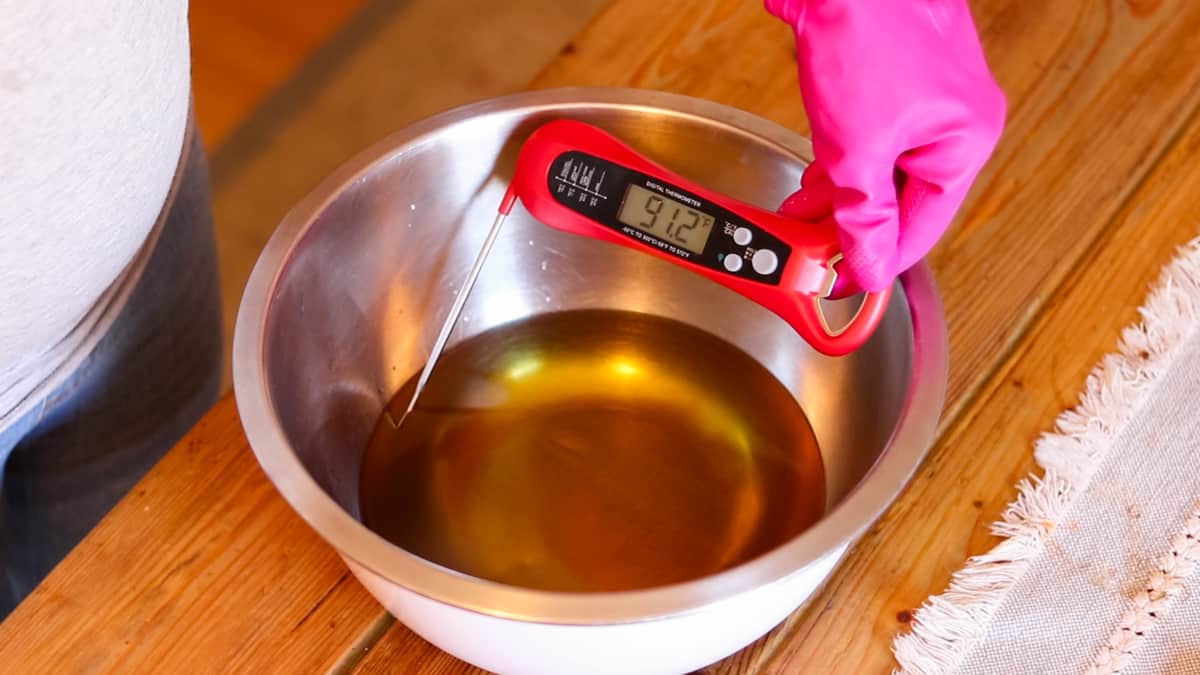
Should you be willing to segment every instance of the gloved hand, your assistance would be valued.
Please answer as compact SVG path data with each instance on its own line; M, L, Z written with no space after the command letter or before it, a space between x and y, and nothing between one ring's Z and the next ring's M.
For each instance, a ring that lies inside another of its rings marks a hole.
M860 290L879 291L928 252L948 227L976 177L994 149L1005 122L1006 101L988 68L966 0L765 0L766 10L794 27L800 90L811 124L815 160L801 179L801 189L785 201L779 211L800 219L820 221L831 217L838 228L844 259L842 271Z

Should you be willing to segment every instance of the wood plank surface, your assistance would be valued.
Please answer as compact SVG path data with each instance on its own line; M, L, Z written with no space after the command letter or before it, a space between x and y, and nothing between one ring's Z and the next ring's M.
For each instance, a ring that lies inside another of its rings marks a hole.
M218 147L240 122L281 85L327 40L366 4L367 0L340 0L336 2L304 2L299 4L285 0L191 0L189 10L193 84L198 124L208 149Z
M379 606L350 575L342 560L282 501L255 461L242 432L232 397L226 397L173 451L169 453L0 627L0 671L29 673L157 672L162 673L292 673L324 671L339 662L348 648L378 618Z
M359 151L398 129L442 110L520 90L608 0L576 0L568 5L556 0L514 0L500 4L491 0L372 0L328 49L324 50L245 124L214 157L213 209L221 274L225 359L224 387L232 386L230 354L237 309L246 281L266 242L287 212L317 184Z
M428 675L486 675L486 671L465 663L433 646L401 624L396 621L380 641L372 647L354 671L355 675L386 675L392 673L420 673Z
M1185 118L1200 101L1200 5L1183 1L1145 4L995 0L972 5L991 65L1010 99L1007 132L955 225L929 257L943 295L950 327L951 371L944 426L960 429L993 405L986 397L959 415L1016 349L1029 349L1030 326L1069 275L1097 247L1117 211L1177 135ZM909 605L936 590L965 558L968 544L991 541L976 500L999 510L1011 495L1013 483L1031 467L1030 429L993 459L1003 467L975 478L991 486L986 499L965 499L966 505L938 496L958 494L978 468L972 452L941 441L912 488L859 545L810 606L750 648L709 669L714 672L756 672L784 645L775 667L791 672L884 672L890 667L890 640L906 605L886 602L895 588L906 589ZM575 85L628 86L676 92L734 105L804 132L807 128L796 87L791 33L754 3L720 0L649 3L620 0L609 7L532 84L537 87ZM944 553L896 564L887 550L898 542ZM943 528L943 518L956 518L972 528ZM1145 288L1126 290L1137 300ZM1044 426L1054 411L1036 418ZM1147 255L1168 246L1161 240Z
M949 394L951 414L984 379L1073 265L1178 128L1180 115L1199 100L1200 69L1195 67L1199 5L1185 0L1131 6L1117 0L1067 0L1050 4L1036 0L983 0L972 4L989 62L1009 99L1009 121L1001 144L978 180L956 223L929 256L946 304L952 352ZM796 86L792 32L755 2L736 0L674 0L656 3L622 0L612 3L532 85L538 87L573 85L627 86L675 92L728 104L806 133L808 128Z
M958 414L1016 348L1038 338L1027 327L1098 242L1118 209L1176 135L1185 116L1198 105L1200 6L1181 1L1148 6L1076 1L1053 4L1018 0L982 2L972 5L992 68L1010 99L1007 132L954 227L929 258L946 302L950 333L950 383L946 419L959 432L985 409L1001 424L1010 414L983 397L961 418ZM761 669L780 650L772 670L820 673L873 673L890 669L890 641L906 608L939 589L965 558L968 543L987 548L989 523L1012 495L1012 485L1031 468L1031 439L1056 413L1055 407L994 455L987 476L973 472L976 458L959 444L939 443L913 489L876 525L812 603L758 643L709 669L717 673L750 673ZM620 85L676 92L731 104L803 132L808 128L795 86L791 32L751 2L720 1L641 2L616 1L533 82L533 86ZM911 543L910 550L932 552L897 565L888 550L898 542ZM968 483L980 496L957 501L931 498L938 495L959 495ZM1126 288L1129 314L1145 287ZM1174 231L1145 251L1147 257L1162 252ZM1098 346L1093 344L1078 369L1089 369ZM894 608L893 589L904 589L905 602ZM404 633L399 629L384 639L383 648ZM960 527L943 530L944 520L956 518Z
M1006 135L957 224L931 257L951 326L951 388L944 433L911 487L850 555L814 601L761 641L709 670L713 672L872 673L891 669L890 640L915 604L941 588L966 557L994 543L986 529L1013 496L1012 485L1032 467L1031 443L1060 410L1073 404L1087 370L1110 349L1173 247L1194 235L1200 216L1200 124L1194 120L1200 85L1200 4L1184 1L1154 3L988 0L973 5L993 68L1010 97L1010 120ZM333 554L280 500L252 460L230 399L225 399L0 629L0 664L30 664L29 671L181 670L304 673L333 667L361 672L472 672L469 667L433 649L400 625L387 626L380 611ZM533 82L540 87L580 84L626 85L679 92L730 104L804 131L805 125L794 78L790 33L757 3L733 0L616 1Z
M0 664L20 664L19 672L308 672L353 666L378 636L371 633L387 615L352 577L331 549L300 520L267 481L246 443L231 395L226 397L0 628ZM378 44L350 55L346 68L375 70L390 85L424 93L379 113L389 120L386 131L446 107L519 89L605 0L587 0L569 8L538 1L522 0L504 6L473 0L448 5L440 0L376 1L372 4L398 7L397 13L375 12L389 20L388 31L411 55L384 54L417 70L402 79L382 68ZM293 8L272 0L255 0L237 7L225 0L193 2L191 17L197 110L209 148L227 137L229 119L243 117L298 66L364 2L349 0L337 6ZM260 219L235 232L218 222L224 272L247 272L276 220ZM257 60L255 50L275 51L245 73L232 72L239 60ZM229 285L227 326L230 330L242 282ZM512 38L535 20L540 15L539 34L520 43ZM440 48L448 33L469 43L447 55ZM362 123L361 116L349 118L365 129L380 128L377 119ZM357 147L333 161L343 162ZM230 255L230 241L241 247Z
M1004 138L969 198L957 223L928 258L942 291L950 327L951 371L945 422L948 426L1025 334L1029 324L1108 225L1115 212L1176 134L1185 115L1197 106L1200 6L1185 2L1143 4L1075 2L1048 3L1000 0L972 5L990 63L1009 98L1009 121ZM574 49L551 65L534 84L550 87L565 83L616 84L674 91L731 104L801 130L789 32L750 2L690 2L686 7L628 1L616 3L574 42ZM821 608L807 622L881 655L871 662L786 659L788 666L814 672L873 672L885 670L896 612L879 614L869 589L887 589L921 576L874 553L891 541L878 539L880 529L890 527L907 542L957 542L959 554L943 566L961 564L963 546L939 528L937 515L948 506L929 497L972 469L972 457L941 446L935 449L931 461L954 464L921 492L911 491L870 534L811 606ZM712 669L721 672L753 672L805 614L801 612L758 644ZM1028 444L1011 449L1013 462L1024 462L1030 452ZM997 490L1012 489L1007 473L994 482ZM830 654L819 639L803 644ZM600 70L603 62L615 62L617 73ZM758 89L745 83L756 79L766 84ZM900 527L894 522L915 511Z
M1017 349L990 380L986 388L943 439L903 499L876 528L814 602L814 609L794 620L790 629L779 641L781 647L766 673L884 673L893 666L891 639L911 618L911 613L928 595L941 592L967 557L984 552L997 543L987 530L1016 495L1014 484L1034 469L1032 446L1039 435L1052 429L1055 416L1076 404L1087 375L1103 355L1115 351L1120 330L1138 319L1136 309L1176 248L1200 233L1200 124L1194 117L1185 135L1147 181L1129 200L1105 236L1076 266L1074 273Z

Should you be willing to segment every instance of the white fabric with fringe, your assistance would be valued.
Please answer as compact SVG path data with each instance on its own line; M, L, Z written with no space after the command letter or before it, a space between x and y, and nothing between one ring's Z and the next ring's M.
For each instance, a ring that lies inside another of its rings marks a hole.
M931 598L915 614L911 632L896 637L894 648L900 673L919 675L1109 674L1146 675L1200 674L1200 425L1200 241L1186 245L1164 271L1141 311L1141 323L1125 330L1117 353L1106 356L1089 377L1078 407L1060 415L1054 432L1040 438L1034 452L1041 472L1020 483L1017 498L992 530L1004 539L988 553L969 559L943 594Z

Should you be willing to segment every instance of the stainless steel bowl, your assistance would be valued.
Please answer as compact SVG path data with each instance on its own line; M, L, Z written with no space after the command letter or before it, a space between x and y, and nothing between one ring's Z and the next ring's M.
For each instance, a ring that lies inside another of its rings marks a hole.
M658 314L693 324L733 343L763 363L792 391L813 422L827 472L828 514L807 531L757 559L712 576L668 587L617 593L571 594L536 591L472 578L411 555L365 528L356 517L361 453L382 406L423 363L452 297L480 245L510 176L519 144L538 124L558 117L581 119L607 129L647 155L700 183L771 209L796 188L811 150L805 138L743 111L687 97L637 90L588 88L535 91L491 100L443 113L386 138L345 165L291 211L268 243L247 285L237 320L233 364L237 401L246 433L264 470L297 512L342 555L359 579L398 618L436 645L480 666L499 672L682 672L708 664L755 640L796 608L828 574L846 549L892 502L920 462L934 435L946 384L946 340L942 310L929 272L923 265L905 274L879 331L864 348L845 358L822 357L801 340L789 326L765 309L678 267L635 252L558 232L533 221L519 206L506 224L470 299L456 340L538 312L576 308L620 308ZM830 309L846 318L855 309L843 301Z

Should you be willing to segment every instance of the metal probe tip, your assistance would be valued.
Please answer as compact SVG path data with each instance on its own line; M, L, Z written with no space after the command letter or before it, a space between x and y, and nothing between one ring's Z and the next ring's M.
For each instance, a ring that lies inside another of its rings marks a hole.
M429 356L419 376L412 396L399 421L394 420L390 410L384 410L393 428L399 429L413 410L457 322L495 240L508 213L504 205L511 207L510 198L506 195L505 202L495 219L463 285L456 297L443 324Z

